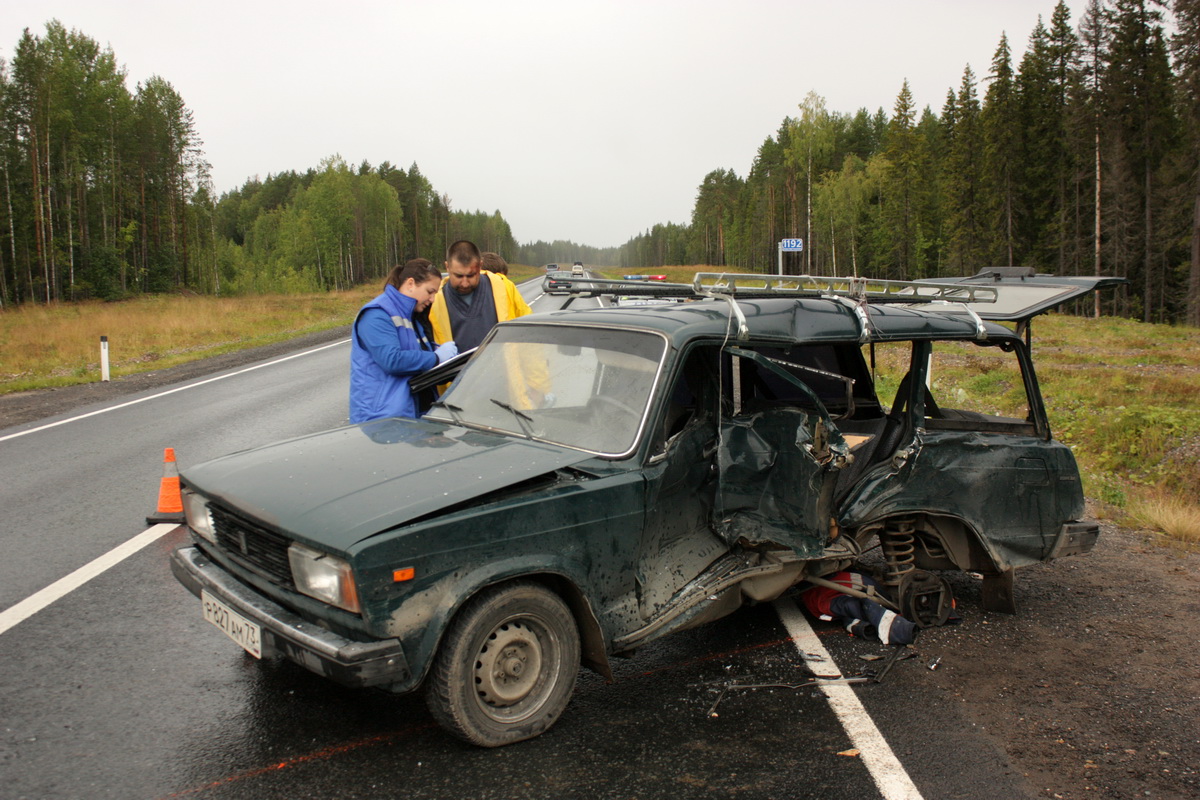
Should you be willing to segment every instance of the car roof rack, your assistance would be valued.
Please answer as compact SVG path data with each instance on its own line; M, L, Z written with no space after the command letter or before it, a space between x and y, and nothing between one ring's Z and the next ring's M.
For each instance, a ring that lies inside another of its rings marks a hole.
M727 301L738 324L738 339L748 338L749 332L745 316L737 303L742 300L770 298L827 298L838 302L848 308L858 320L861 342L868 342L873 328L865 306L879 303L914 304L942 304L947 313L965 313L975 324L977 339L987 339L987 332L982 320L968 303L995 303L999 293L993 287L962 284L940 284L848 277L793 276L747 273L697 273L691 284L584 278L574 280L556 276L556 291L560 293L600 295L605 294L630 297L691 298L703 297Z
M692 284L694 293L707 296L724 295L755 298L766 297L842 297L861 302L878 303L993 302L997 296L995 288L980 286L927 284L909 281L886 280L855 277L828 277L805 275L796 276L730 273L697 273Z
M791 276L745 273L697 273L692 283L670 283L629 280L558 276L554 279L561 293L599 294L624 296L694 298L699 297L750 299L777 297L842 297L858 302L907 304L945 302L952 303L975 302L995 302L997 290L987 286L960 284L951 285L849 277Z

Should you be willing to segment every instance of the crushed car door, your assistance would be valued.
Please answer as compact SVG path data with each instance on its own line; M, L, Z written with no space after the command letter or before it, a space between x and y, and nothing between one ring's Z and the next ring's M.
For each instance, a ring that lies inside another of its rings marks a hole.
M668 391L659 418L655 444L645 473L647 484L646 521L636 564L639 612L647 620L663 609L678 591L728 550L728 546L713 530L711 523L717 484L716 456L719 438L718 364L719 348L715 346L695 347L682 361Z
M816 394L783 363L742 347L728 347L735 394L732 414L722 419L719 453L719 480L714 523L720 536L731 546L739 542L753 546L770 543L790 548L803 558L819 556L832 535L831 524L832 498L838 472L850 459L848 445ZM764 372L796 389L794 398L783 402L755 394L755 376Z

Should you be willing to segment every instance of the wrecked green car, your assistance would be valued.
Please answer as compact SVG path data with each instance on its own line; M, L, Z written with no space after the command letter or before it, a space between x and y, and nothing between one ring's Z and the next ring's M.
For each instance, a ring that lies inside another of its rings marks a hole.
M693 285L586 280L585 292L669 298L679 302L536 314L498 325L424 420L387 419L341 428L215 459L183 472L184 506L194 542L172 554L173 573L201 602L204 616L256 657L282 656L341 683L404 693L424 688L431 713L444 727L469 742L492 747L536 736L551 726L568 703L580 663L611 679L609 660L664 635L727 615L745 603L770 601L804 580L844 570L878 542L882 575L899 608L923 626L945 621L949 589L937 570L981 572L985 607L1011 611L1014 569L1092 549L1099 527L1085 520L1079 473L1070 449L1053 440L1030 357L1029 317L1105 284L1102 278L1053 279L1018 270L996 270L959 281L908 283L753 275L698 275ZM944 385L942 374L967 377Z

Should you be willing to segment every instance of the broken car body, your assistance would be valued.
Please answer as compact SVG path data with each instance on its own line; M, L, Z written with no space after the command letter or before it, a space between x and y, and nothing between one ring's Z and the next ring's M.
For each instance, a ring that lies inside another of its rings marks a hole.
M350 426L216 459L184 471L182 483L194 543L172 555L174 574L203 601L206 616L255 655L281 655L342 683L406 693L424 686L432 713L448 730L473 743L494 746L535 736L553 724L569 698L579 662L612 679L608 661L664 635L727 615L745 603L770 601L805 580L844 570L876 542L882 547L884 581L922 624L937 624L946 589L930 570L968 570L985 575L984 605L1011 611L1013 569L1090 550L1099 528L1084 519L1079 473L1070 450L1052 438L1030 356L1027 315L1102 286L1104 278L1054 285L1031 275L998 274L970 283L896 283L772 276L698 275L694 286L582 279L580 292L686 298L689 302L535 314L498 325L427 417L385 420ZM998 413L985 391L974 409L957 407L967 395L934 398L941 361L969 366L1021 411ZM1004 301L1010 285L1038 296L1025 315ZM986 320L989 304L1024 326L1017 331ZM570 289L561 273L547 279Z

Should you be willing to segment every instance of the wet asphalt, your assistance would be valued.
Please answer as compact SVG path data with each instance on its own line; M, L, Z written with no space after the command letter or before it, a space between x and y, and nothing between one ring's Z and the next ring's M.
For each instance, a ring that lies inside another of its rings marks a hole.
M0 634L0 798L710 798L868 798L881 796L860 757L840 754L853 746L824 697L814 687L727 692L711 712L725 681L798 684L812 676L771 605L749 607L721 621L668 637L615 664L617 681L610 686L593 673L581 672L573 699L554 729L534 740L495 750L476 749L449 737L434 724L420 697L342 688L285 661L256 661L201 618L199 602L172 579L166 558L187 537L180 527ZM349 346L342 344L309 355L53 428L32 430L54 419L0 431L0 611L16 604L143 530L156 498L163 446L175 447L183 467L227 452L344 423ZM923 650L918 657L898 662L884 681L854 690L925 798L982 798L1034 796L970 719L970 708L932 687L927 666L938 653ZM817 622L818 635L848 675L869 665L859 658L882 649Z

